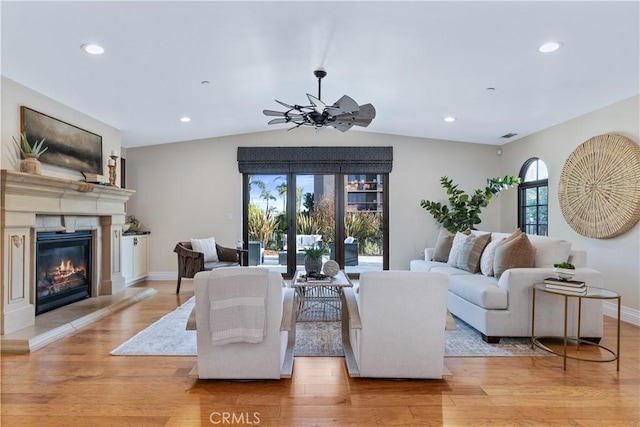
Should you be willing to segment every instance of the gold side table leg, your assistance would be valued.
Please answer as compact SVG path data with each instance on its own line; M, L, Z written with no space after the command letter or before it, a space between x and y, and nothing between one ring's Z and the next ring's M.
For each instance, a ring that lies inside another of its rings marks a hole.
M578 315L577 336L577 343L576 347L578 352L580 351L580 347L581 329L581 318L582 298L578 298Z
M621 315L621 297L618 297L617 300L618 305L617 320L617 345L616 358L617 358L616 362L617 366L616 367L617 371L619 371L620 357L620 337Z
M536 290L534 286L533 288L532 301L532 310L531 331L531 349L535 348L534 347L535 332L535 314L536 294Z
M564 341L563 362L563 370L566 370L567 356L567 343L568 339L567 335L568 331L567 323L568 311L568 296L565 295L564 298L565 301L564 306Z

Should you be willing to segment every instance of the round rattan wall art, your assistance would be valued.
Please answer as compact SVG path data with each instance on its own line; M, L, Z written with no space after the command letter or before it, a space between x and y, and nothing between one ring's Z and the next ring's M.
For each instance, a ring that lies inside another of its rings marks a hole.
M584 236L603 239L616 237L630 230L640 220L640 147L628 138L614 134L604 134L590 138L575 149L566 161L561 173L558 194L560 206L563 216L572 229Z

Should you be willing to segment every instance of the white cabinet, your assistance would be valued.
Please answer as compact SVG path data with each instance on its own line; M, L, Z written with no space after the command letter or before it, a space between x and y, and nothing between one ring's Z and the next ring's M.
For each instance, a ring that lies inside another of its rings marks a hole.
M148 246L148 235L124 235L122 238L122 259L121 263L122 269L122 273L125 279L125 284L128 286L134 283L144 280L148 274L147 266Z

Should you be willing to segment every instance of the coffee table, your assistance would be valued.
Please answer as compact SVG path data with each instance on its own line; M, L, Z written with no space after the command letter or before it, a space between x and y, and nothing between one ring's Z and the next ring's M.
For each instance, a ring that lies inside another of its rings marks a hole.
M297 306L296 315L297 321L340 321L342 308L341 303L342 292L344 288L354 286L344 271L340 271L335 277L331 277L326 281L307 281L302 277L306 272L297 270L294 276L291 287L295 290Z

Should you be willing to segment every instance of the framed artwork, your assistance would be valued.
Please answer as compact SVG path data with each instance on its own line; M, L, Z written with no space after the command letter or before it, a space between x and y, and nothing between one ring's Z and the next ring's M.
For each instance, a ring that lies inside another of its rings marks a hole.
M103 174L102 149L102 137L88 131L36 111L21 105L21 132L26 132L29 142L45 138L44 145L48 147L47 151L38 158L41 162L63 167L82 172L99 174Z

